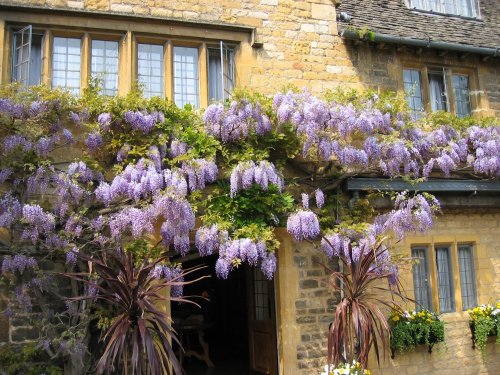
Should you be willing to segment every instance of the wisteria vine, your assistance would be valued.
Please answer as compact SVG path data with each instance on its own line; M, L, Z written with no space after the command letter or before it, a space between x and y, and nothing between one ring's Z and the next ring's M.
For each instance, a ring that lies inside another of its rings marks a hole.
M500 126L471 126L460 129L447 125L424 128L403 113L393 114L379 110L375 96L360 106L323 100L306 92L276 94L271 103L260 102L254 98L237 99L227 104L211 104L201 116L197 113L187 113L169 104L113 106L109 103L98 108L88 108L77 101L37 98L28 101L23 95L0 98L0 186L0 228L6 239L2 261L2 275L14 285L17 304L29 309L32 304L28 285L46 289L48 283L37 260L49 253L54 258L62 254L69 269L77 267L79 254L105 253L125 249L128 243L145 238L156 238L155 249L161 248L162 253L178 254L180 259L191 251L197 251L202 257L216 255L215 272L220 278L229 278L232 271L243 263L260 268L270 280L277 267L277 243L262 235L263 231L272 231L273 226L242 228L230 221L218 221L217 212L207 212L203 205L224 181L229 184L228 198L236 199L246 190L258 188L264 197L272 185L283 195L294 176L289 170L293 160L278 159L278 147L287 147L287 136L301 142L302 158L311 163L329 163L344 173L377 173L390 177L427 178L434 175L448 176L459 171L466 171L480 178L500 178ZM406 232L430 230L439 204L429 196L400 193L391 212L377 216L360 231L322 224L321 217L332 214L325 209L329 198L313 175L307 183L291 189L296 194L297 208L285 218L287 230L296 241L321 240L321 248L329 258L348 253L353 260L360 254L385 245L380 241L386 238L402 238ZM179 276L178 265L162 264L153 269L154 277L171 279ZM398 274L387 249L374 266L382 272L392 271L395 280ZM235 161L229 154L238 147L241 158ZM256 150L244 149L251 138ZM183 292L177 287L171 294L178 296Z

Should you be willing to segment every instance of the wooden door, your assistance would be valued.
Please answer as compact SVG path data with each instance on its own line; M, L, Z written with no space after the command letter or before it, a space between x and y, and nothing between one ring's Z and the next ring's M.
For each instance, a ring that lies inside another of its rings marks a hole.
M249 304L249 339L250 361L250 367L252 374L260 374L277 375L277 353L275 308L274 291L274 285L273 281L269 281L260 269L252 267L248 269L249 278L247 277L248 282Z

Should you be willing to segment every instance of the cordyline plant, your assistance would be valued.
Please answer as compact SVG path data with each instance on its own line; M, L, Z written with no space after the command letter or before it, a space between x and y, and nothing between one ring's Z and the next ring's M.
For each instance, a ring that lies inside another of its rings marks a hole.
M175 332L165 311L161 309L168 301L193 302L180 296L175 292L169 297L166 292L180 288L199 279L188 282L184 281L184 276L199 269L173 271L160 265L167 258L160 258L155 261L136 266L132 254L118 251L116 253L100 258L79 254L79 258L89 263L93 272L103 281L99 283L88 279L88 273L67 273L66 276L86 284L92 292L87 296L73 298L70 300L87 300L100 301L113 309L114 316L109 327L102 334L101 338L104 342L105 348L97 364L96 374L110 374L119 372L125 374L182 374L181 366L173 350L172 341L180 345ZM161 277L164 272L169 272L168 277Z
M380 359L380 348L384 354L389 348L387 340L390 336L390 328L382 307L394 308L394 304L373 291L386 292L404 298L399 290L398 285L385 288L380 286L380 281L389 281L394 282L394 272L390 270L384 271L377 266L378 262L377 258L382 258L387 250L381 246L371 251L362 253L356 258L350 249L347 255L343 254L339 256L339 260L342 264L344 270L331 272L328 285L334 290L341 291L343 295L336 308L334 320L329 329L328 336L328 363L337 366L343 363L349 363L357 359L362 365L364 369L367 365L369 353L372 347L378 362Z
M370 351L373 347L378 363L380 363L380 353L387 354L389 349L387 341L391 334L390 327L383 311L384 307L390 310L397 306L394 296L404 301L409 301L401 291L398 275L398 269L390 255L388 243L392 239L399 241L407 231L426 231L431 227L435 214L440 208L439 203L431 196L424 194L411 197L404 193L397 196L394 209L387 213L376 216L371 224L363 226L345 226L336 232L324 235L321 242L322 250L331 258L336 258L340 262L341 271L332 271L327 285L335 291L341 291L341 299L336 309L334 319L328 334L328 364L338 365L358 361L366 368ZM387 283L387 287L383 287L383 282Z

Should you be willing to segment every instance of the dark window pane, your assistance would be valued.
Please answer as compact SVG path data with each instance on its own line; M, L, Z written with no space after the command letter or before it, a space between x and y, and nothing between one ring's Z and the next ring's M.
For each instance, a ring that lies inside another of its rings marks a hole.
M455 310L454 305L453 283L452 278L450 256L450 247L436 247L436 257L437 277L439 301L440 312L450 312Z

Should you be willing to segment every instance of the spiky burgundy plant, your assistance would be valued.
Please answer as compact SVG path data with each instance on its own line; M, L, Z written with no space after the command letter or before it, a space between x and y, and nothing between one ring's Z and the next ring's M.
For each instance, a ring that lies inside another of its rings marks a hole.
M380 243L370 251L360 252L355 255L351 248L338 256L343 266L342 271L332 271L328 286L337 291L343 290L343 296L335 311L335 318L329 329L328 338L328 363L337 366L341 363L351 363L356 359L366 369L370 350L373 347L377 360L380 364L380 349L386 354L389 348L387 340L390 336L390 327L382 310L384 306L390 308L395 306L394 299L379 294L389 293L404 300L408 300L400 292L400 283L394 280L397 270L380 261L385 258L387 249ZM380 281L388 281L388 287L383 287Z
M180 343L166 313L161 310L160 304L171 301L193 302L182 297L165 294L168 289L178 287L195 281L184 282L184 276L199 269L169 273L170 277L158 277L157 266L164 258L136 267L132 254L119 251L104 258L96 258L78 253L79 258L92 264L93 272L101 278L102 282L89 281L87 273L79 273L65 274L69 277L85 283L95 292L86 296L73 298L73 300L99 300L106 305L110 306L115 314L110 327L100 337L106 346L97 364L96 373L150 374L182 374L181 366L173 350L172 342Z

